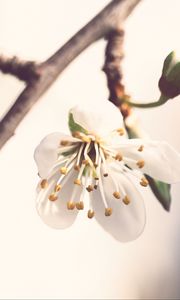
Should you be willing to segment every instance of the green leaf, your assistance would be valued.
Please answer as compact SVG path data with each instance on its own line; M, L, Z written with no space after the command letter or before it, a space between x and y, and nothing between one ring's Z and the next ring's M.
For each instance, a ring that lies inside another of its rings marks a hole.
M173 50L166 58L164 61L162 73L164 76L167 74L170 68L174 58L175 54L175 53Z
M171 195L170 193L171 185L154 179L147 175L145 175L149 182L150 187L152 191L165 210L169 211L170 210L171 200ZM132 127L126 127L128 135L130 139L139 137L137 131Z
M72 113L69 113L69 118L68 122L69 128L72 133L75 132L80 132L86 134L88 134L88 131L74 121L74 118Z
M170 210L171 200L171 195L170 193L171 185L154 179L147 175L145 175L149 182L150 187L154 194L157 198L161 204L164 208L164 209L168 211Z

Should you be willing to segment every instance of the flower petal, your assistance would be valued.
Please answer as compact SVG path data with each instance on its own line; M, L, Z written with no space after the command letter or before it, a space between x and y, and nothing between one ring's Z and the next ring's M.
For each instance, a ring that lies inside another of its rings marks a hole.
M77 209L71 210L67 210L67 201L79 201L82 190L81 186L75 186L73 183L77 175L73 169L67 176L66 181L62 188L58 194L58 199L54 201L50 201L48 198L50 194L54 191L54 187L59 177L59 171L49 180L49 184L47 188L43 190L41 189L38 195L37 200L37 210L43 222L51 227L58 229L63 229L68 227L72 225L76 218L78 213ZM76 189L74 194L73 191L74 189Z
M102 137L108 134L112 131L121 127L123 123L123 119L121 114L119 110L111 103L110 102L106 102L102 105L98 104L97 103L88 105L80 106L76 106L70 110L70 113L72 113L75 122L87 130L91 133L98 135Z
M135 162L126 162L130 167L134 169L138 169L136 162L139 160L144 160L145 164L140 170L144 173L158 180L168 183L174 183L180 181L180 154L172 147L168 143L164 142L155 141L151 141L139 139L132 139L125 142L127 146L119 145L119 150L122 154L122 155L130 158L135 160ZM138 151L138 147L142 145L144 146L143 151Z
M34 157L35 160L38 168L38 172L41 178L46 178L57 159L58 151L60 148L60 143L62 140L66 140L70 142L78 142L80 141L72 137L71 136L56 132L57 133L52 133L46 136L40 143L35 150Z
M132 182L124 175L111 170L111 172L108 177L102 179L102 186L95 191L90 195L91 197L92 205L95 212L95 217L99 224L117 240L123 242L127 242L136 239L142 232L144 228L145 222L145 211L143 199L140 193ZM131 200L130 205L126 205L122 202L122 198L116 200L113 194L115 191L115 187L114 180L121 185L121 187L129 197ZM103 192L109 208L112 208L112 215L108 217L104 215L104 209L105 209L102 198L103 198L102 194Z

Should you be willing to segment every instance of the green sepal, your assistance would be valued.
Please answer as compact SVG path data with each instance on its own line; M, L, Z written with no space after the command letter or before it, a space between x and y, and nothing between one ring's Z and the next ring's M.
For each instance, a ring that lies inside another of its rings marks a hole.
M170 69L171 65L171 63L172 63L175 56L175 52L173 50L166 58L164 61L162 73L165 77Z
M76 132L80 132L86 134L88 134L88 131L81 126L79 124L74 121L74 118L72 113L69 113L68 124L69 128L71 132L71 133Z
M170 210L171 200L171 195L170 193L171 185L154 179L147 175L145 175L148 181L149 181L149 185L152 191L158 200L166 211L168 211ZM135 129L128 127L126 127L128 135L130 139L139 137Z
M173 84L179 87L180 85L180 62L177 62L169 73L167 77L168 79L168 81L173 82Z
M148 180L152 191L161 204L165 210L170 211L171 200L171 196L170 192L171 188L171 185L154 179L147 175L145 175Z

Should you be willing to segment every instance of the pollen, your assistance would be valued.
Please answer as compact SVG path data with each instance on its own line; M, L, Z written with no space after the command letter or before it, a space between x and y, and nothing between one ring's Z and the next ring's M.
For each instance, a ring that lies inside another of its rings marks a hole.
M115 157L115 160L121 161L123 158L123 156L119 153L117 153Z
M92 210L88 210L88 215L87 213L88 218L92 219L94 216L95 212Z
M93 190L93 186L92 185L88 185L88 187L86 187L86 189L88 192L92 192Z
M94 186L94 189L97 189L98 187L98 185L96 183Z
M113 194L113 195L116 199L120 199L120 193L117 191L116 190Z
M80 170L80 166L79 165L75 165L74 168L74 170L79 171Z
M120 136L124 135L125 131L123 128L119 128L118 130L117 128L117 132L118 132Z
M138 160L140 161L136 161L138 162L136 163L139 168L143 168L145 164L145 161L143 160Z
M73 210L74 209L76 205L74 201L68 201L67 204L67 209L69 210Z
M81 201L76 203L76 208L79 210L83 210L84 208L84 203Z
M56 201L58 198L56 194L54 193L53 193L49 195L48 199L51 201Z
M128 196L126 195L123 199L123 203L126 205L128 205L130 202L130 200Z
M61 140L60 143L61 146L66 146L70 144L68 140Z
M104 173L103 175L104 177L108 177L108 173Z
M88 165L89 163L87 159L83 159L85 160L82 160L82 164Z
M112 208L105 208L105 216L111 216L112 214Z
M91 142L91 138L87 136L83 136L81 137L82 141L87 143Z
M40 184L41 188L43 189L47 188L48 184L48 181L45 179L43 179Z
M138 149L139 152L142 152L144 148L144 145L141 145Z
M67 168L65 167L61 167L60 169L60 173L64 175L68 174L67 173Z
M54 188L54 190L55 192L59 192L61 189L61 185L60 184L56 184Z
M79 179L75 179L74 181L74 185L75 184L80 186L81 184L81 180Z
M143 177L143 179L142 177L140 182L141 186L146 187L147 187L149 183L147 179Z

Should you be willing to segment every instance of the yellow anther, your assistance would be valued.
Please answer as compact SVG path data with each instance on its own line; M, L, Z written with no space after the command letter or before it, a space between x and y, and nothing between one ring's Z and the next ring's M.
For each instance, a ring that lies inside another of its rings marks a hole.
M91 138L87 136L83 136L81 137L82 141L87 143L91 142Z
M143 179L142 177L140 183L143 187L147 187L149 183L147 179L143 177Z
M61 189L61 185L60 184L56 184L54 188L54 190L55 192L59 192Z
M112 214L112 208L105 208L105 216L111 216Z
M74 201L68 201L67 204L67 209L69 210L73 210L74 209L76 205Z
M51 201L56 201L58 198L56 194L54 193L53 193L49 195L48 199Z
M145 164L145 161L143 160L138 160L140 161L136 161L138 162L136 163L139 168L143 168Z
M74 184L79 185L81 185L81 180L79 179L75 179L74 182Z
M144 148L144 145L141 145L138 149L139 152L142 152Z
M43 179L40 184L41 188L44 189L48 186L48 181L45 179Z
M95 212L92 210L88 210L88 215L87 213L88 218L92 219L94 216Z
M67 140L61 140L60 143L61 146L66 146L72 144Z
M84 208L84 203L81 201L76 203L76 208L79 210L83 210Z
M60 173L64 175L67 174L67 168L65 167L61 167L60 169Z
M125 131L124 128L120 128L116 130L118 131L116 132L118 132L120 136L124 135Z
M98 180L99 180L99 176L98 178L97 176L93 179Z
M117 191L116 190L113 194L113 195L116 199L120 199L120 193Z
M123 158L123 156L119 153L117 153L115 157L116 160L121 161Z
M130 200L128 196L126 195L123 199L123 203L126 205L128 205L130 202Z
M93 190L93 186L92 185L88 185L88 187L86 187L86 189L88 192L92 192Z
M74 168L74 170L79 171L80 170L80 166L79 165L75 165Z
M85 160L82 160L82 164L88 165L89 163L87 159L83 159Z

